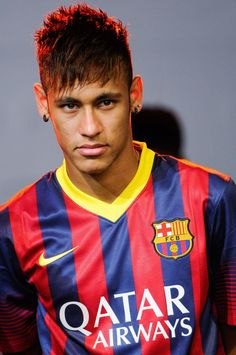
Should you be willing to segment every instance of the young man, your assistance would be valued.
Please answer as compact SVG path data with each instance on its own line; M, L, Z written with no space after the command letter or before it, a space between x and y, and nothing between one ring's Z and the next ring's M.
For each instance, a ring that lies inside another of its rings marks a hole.
M57 139L65 158L62 166L22 191L2 208L0 219L0 350L6 353L37 354L42 350L43 354L172 354L224 354L223 339L226 353L233 354L235 349L236 297L236 187L229 177L167 156L161 156L148 149L144 143L133 143L130 122L131 112L138 112L142 104L142 82L139 76L133 76L126 31L122 24L85 5L67 8L62 7L47 17L42 28L36 34L37 52L41 81L34 88L39 112L45 121L51 120Z

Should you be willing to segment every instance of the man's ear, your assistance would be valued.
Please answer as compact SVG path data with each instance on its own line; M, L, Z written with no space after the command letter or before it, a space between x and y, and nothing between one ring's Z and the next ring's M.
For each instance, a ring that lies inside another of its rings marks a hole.
M133 78L133 79L130 90L130 99L131 111L134 112L140 111L143 101L143 86L142 79L140 75L138 75Z
M49 116L48 103L46 94L41 84L42 83L35 83L34 86L34 90L36 102L39 114L42 117L46 116L47 117Z

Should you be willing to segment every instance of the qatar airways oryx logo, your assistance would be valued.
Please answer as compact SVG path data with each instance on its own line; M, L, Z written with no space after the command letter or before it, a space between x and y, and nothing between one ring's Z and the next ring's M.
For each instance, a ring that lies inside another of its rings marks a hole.
M165 339L174 338L178 336L186 337L192 335L192 330L190 312L183 301L185 294L185 289L180 285L164 286L165 306L158 305L158 295L153 296L148 289L144 289L141 301L134 319L132 315L131 308L132 304L137 301L135 291L113 294L115 301L120 303L118 308L122 310L118 315L105 297L101 297L95 313L97 315L91 320L89 311L84 303L73 301L67 302L60 307L59 315L62 325L68 330L80 332L86 336L90 336L96 334L93 346L94 349L99 346L106 347L120 346L127 344L138 343L141 337L147 342L154 341L161 337ZM73 312L78 312L79 325L71 324L68 315L69 308L73 306ZM146 311L151 311L152 316L149 324L146 317L145 325L141 323ZM109 319L110 328L108 329L101 324L104 318ZM87 327L90 322L90 328ZM91 322L92 320L92 330L91 327Z

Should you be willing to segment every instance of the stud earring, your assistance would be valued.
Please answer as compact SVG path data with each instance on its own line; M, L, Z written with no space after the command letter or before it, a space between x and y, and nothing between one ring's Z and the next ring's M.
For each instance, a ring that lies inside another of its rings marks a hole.
M142 108L143 107L139 104L135 107L134 108L134 113L136 114L140 112Z
M49 120L49 119L44 113L43 118L44 123L45 122L48 122Z

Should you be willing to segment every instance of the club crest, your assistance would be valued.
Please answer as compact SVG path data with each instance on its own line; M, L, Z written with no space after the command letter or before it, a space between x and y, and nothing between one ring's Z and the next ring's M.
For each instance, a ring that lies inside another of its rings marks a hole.
M189 219L177 219L172 221L164 220L159 221L152 224L155 231L155 235L152 241L154 245L155 250L161 257L173 259L177 259L189 254L192 249L193 245L193 236L189 229Z

